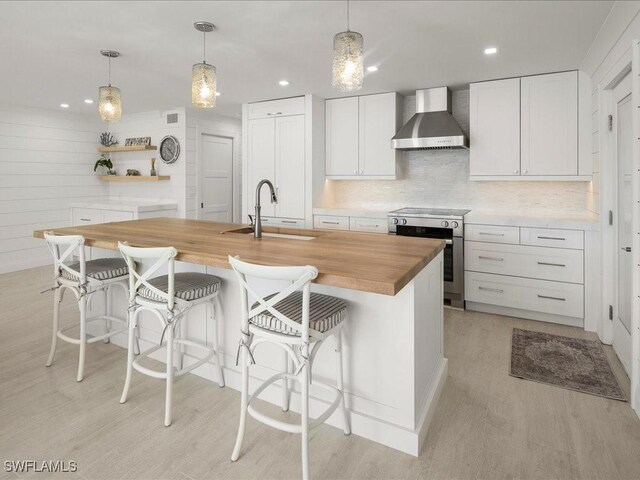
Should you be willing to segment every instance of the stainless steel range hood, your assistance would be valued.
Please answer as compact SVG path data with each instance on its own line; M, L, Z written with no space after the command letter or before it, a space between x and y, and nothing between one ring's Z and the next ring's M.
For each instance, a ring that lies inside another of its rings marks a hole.
M403 150L455 148L469 148L468 139L451 113L451 92L448 87L435 88L419 90L416 91L416 113L397 133L391 140L392 148Z

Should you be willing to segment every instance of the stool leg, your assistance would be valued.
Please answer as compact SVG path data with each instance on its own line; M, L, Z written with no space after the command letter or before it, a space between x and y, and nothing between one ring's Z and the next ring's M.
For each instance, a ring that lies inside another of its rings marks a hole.
M212 314L213 336L212 342L216 357L216 362L218 369L218 383L220 387L224 387L225 385L223 370L222 357L219 347L219 330L222 318L222 310L219 298L217 295L213 300L212 305Z
M186 349L186 345L182 344L179 344L178 355L178 367L181 371L184 365L184 357ZM179 338L182 339L186 339L186 319L183 318L180 322L179 331L180 331Z
M129 326L128 335L127 365L127 367L125 383L120 401L120 403L124 403L127 401L128 393L130 386L132 376L134 356L134 337L136 332L137 312L129 312L128 317Z
M80 313L80 335L79 342L80 340L79 349L79 361L77 377L77 381L80 382L83 380L83 375L85 359L86 347L86 319L87 299L87 295L82 295L78 302Z
M308 401L309 389L309 365L307 364L302 370L300 375L301 389L301 425L302 429L301 434L302 473L303 480L309 480L309 451L308 447L309 439L309 405Z
M167 340L166 377L166 390L165 413L164 425L168 427L171 425L172 418L172 414L171 410L172 406L172 393L173 373L174 369L173 362L174 336L173 327L171 324L167 329Z
M242 384L241 391L241 408L238 432L236 441L231 458L232 461L236 461L239 457L245 431L248 399L248 382L249 378L248 371L248 362L246 348L241 348L241 355Z
M337 371L337 387L340 392L341 398L341 409L343 413L343 430L346 435L351 433L349 421L345 403L343 379L343 368L342 345L342 329L339 329L335 336L336 338Z
M57 343L57 335L59 328L59 317L61 297L61 288L56 288L54 295L54 300L53 323L53 329L51 347L50 351L46 365L48 367L52 365L54 359Z
M104 289L105 315L111 316L112 310L111 300L112 294L112 290L109 286ZM105 334L111 330L110 325L111 321L105 318L104 323ZM104 344L110 343L110 337L104 339Z
M290 398L289 386L289 382L288 378L283 378L283 391L282 406L282 410L285 412L289 410ZM284 370L287 374L291 372L290 361L289 355L287 351L284 351Z

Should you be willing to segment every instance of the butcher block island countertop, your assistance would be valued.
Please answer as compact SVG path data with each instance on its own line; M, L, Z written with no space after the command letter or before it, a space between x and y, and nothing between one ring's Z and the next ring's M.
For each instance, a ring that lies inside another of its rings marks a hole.
M246 225L174 218L150 218L131 221L52 229L58 235L81 235L85 237L87 246L115 250L119 241L142 247L174 246L178 251L177 260L185 262L229 269L228 255L237 256L248 262L269 265L314 265L320 272L314 283L368 292L394 296L444 249L445 241L389 235L319 230L299 230L265 227L263 233L315 237L309 240L265 236L256 240L251 233L235 233L229 231L243 229L247 232ZM34 231L34 237L42 239L44 230Z

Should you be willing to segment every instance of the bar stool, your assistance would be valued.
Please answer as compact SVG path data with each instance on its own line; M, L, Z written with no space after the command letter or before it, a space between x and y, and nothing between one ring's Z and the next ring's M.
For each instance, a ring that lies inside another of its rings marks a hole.
M127 331L127 324L125 319L115 317L111 314L112 304L112 287L122 288L126 294L127 289L125 280L128 274L127 264L121 258L105 258L86 261L83 236L77 235L58 236L51 232L45 232L44 237L54 260L54 303L52 343L46 366L51 366L54 359L58 338L72 344L79 345L79 359L77 375L77 382L83 381L86 345L103 340L107 343L111 336ZM74 325L59 329L60 306L65 290L70 290L76 298L80 314L80 331L79 338L71 338L63 332L76 326ZM99 292L103 292L105 304L105 313L87 317L87 310L94 295ZM87 338L87 324L103 319L105 333ZM79 261L72 263L65 263L73 258L76 253ZM114 323L124 326L118 330L111 330ZM61 246L64 250L61 254Z
M258 421L290 433L301 433L302 471L304 480L309 478L309 456L308 449L309 431L321 424L340 406L342 411L344 434L350 434L349 422L344 400L342 358L342 326L347 314L347 305L338 298L310 292L310 282L317 277L318 271L314 266L286 267L260 266L244 262L237 258L229 257L229 261L238 278L241 288L241 337L238 354L241 358L242 379L241 410L238 434L231 460L236 461L239 457L245 429L247 412ZM337 386L314 380L313 384L335 393L334 401L320 416L309 421L309 390L313 361L324 340L335 335L337 367ZM252 404L268 386L279 380L283 382L283 411L288 410L290 397L289 380L298 381L301 387L301 424L293 424L275 419L257 411ZM271 343L280 346L285 351L286 371L272 376L261 384L252 395L248 394L249 362L255 363L253 352L261 343ZM290 286L280 292L263 297L256 293L247 282L247 276L263 279L293 282ZM249 294L257 300L249 309Z
M152 377L166 380L165 413L164 426L170 426L172 419L172 398L173 378L184 374L204 364L215 355L218 371L218 385L224 387L224 381L221 356L217 346L218 322L222 314L219 298L221 280L216 276L193 272L175 273L175 258L178 252L172 247L148 248L137 248L119 242L118 247L129 268L129 335L126 379L120 402L125 403L128 396L133 369ZM186 339L185 320L189 311L194 307L205 303L209 317L214 322L213 347ZM136 336L138 317L142 311L149 311L157 317L163 329L159 344L141 353L134 360L134 337ZM166 348L166 371L162 372L142 366L140 360L163 348ZM205 356L187 367L183 366L184 350L188 346L205 352ZM145 270L136 263L134 259L156 261ZM166 266L169 274L150 278L154 273ZM178 370L174 365L174 348L180 347L178 353ZM179 327L178 337L175 330Z

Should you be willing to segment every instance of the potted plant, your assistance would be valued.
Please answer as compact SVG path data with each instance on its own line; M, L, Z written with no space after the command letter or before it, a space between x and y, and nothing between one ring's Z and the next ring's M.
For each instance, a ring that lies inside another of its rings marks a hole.
M113 164L111 160L102 154L101 156L96 162L94 166L94 172L96 172L98 168L98 167L102 167L107 169L106 175L116 175L115 169L114 171L113 168Z

